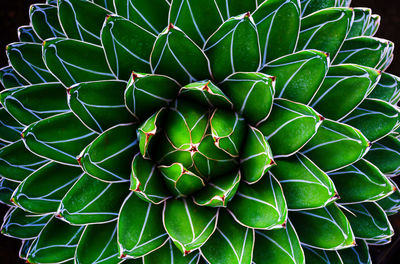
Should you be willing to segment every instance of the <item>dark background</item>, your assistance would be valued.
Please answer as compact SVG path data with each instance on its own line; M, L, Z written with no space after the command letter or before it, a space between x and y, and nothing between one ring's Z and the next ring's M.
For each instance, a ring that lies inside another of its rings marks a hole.
M45 1L43 0L2 0L0 11L0 46L3 52L0 52L0 67L7 65L7 59L5 53L5 46L11 42L18 41L17 36L17 27L28 24L29 20L28 11L31 4ZM352 7L368 7L372 9L373 13L381 15L382 19L380 29L376 36L390 40L394 42L396 46L400 44L400 2L396 0L353 0ZM400 263L400 216L391 217L391 221L397 234L394 236L391 244L385 246L375 247L371 247L373 262L377 264L396 264ZM0 264L16 264L24 262L18 258L18 253L21 241L0 235ZM388 72L400 76L400 48L395 49L395 58ZM0 204L0 218L2 218L9 207Z

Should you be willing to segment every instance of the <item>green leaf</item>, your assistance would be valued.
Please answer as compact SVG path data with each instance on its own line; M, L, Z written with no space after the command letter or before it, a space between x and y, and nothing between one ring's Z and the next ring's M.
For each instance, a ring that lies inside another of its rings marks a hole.
M360 240L356 240L357 245L356 246L351 248L338 251L338 253L345 264L346 263L357 263L368 264L372 264L372 262L367 243L363 240L359 239Z
M68 87L76 83L101 80L106 80L115 79L115 77L110 70L102 47L92 44L71 39L56 38L45 41L43 47L43 57L47 67L64 85ZM79 53L75 52L79 49Z
M355 240L353 232L350 226L350 224L345 215L334 203L323 208L306 211L291 211L289 216L299 236L301 242L320 249L337 250L349 247L354 246Z
M119 256L117 241L117 228L116 221L105 224L99 225L87 225L82 235L76 250L76 254L75 259L76 263L98 263L117 264L121 262L121 259L118 258Z
M229 204L228 209L238 223L244 226L259 229L272 229L281 228L286 225L287 217L287 206L282 189L279 183L271 174L267 174L259 181L253 185L249 185L244 183L240 184L238 191L232 200Z
M354 16L354 20L352 24L351 29L347 37L349 39L354 37L358 37L363 35L367 28L371 19L372 12L371 9L367 8L354 8L353 10L355 15Z
M395 187L375 165L364 159L363 159L338 171L329 173L329 176L333 181L340 195L340 203L352 203L372 201L377 201L387 196L392 193Z
M140 153L135 155L132 163L131 184L130 189L135 192L138 197L146 201L151 203L158 204L164 201L170 197L170 193L166 189L165 183L161 180L162 175L158 168L156 163L155 163L150 160L144 159Z
M260 122L266 119L270 113L275 92L274 88L275 84L275 78L262 73L234 73L225 79L220 85L221 89L233 103L235 111L246 119L248 123L255 125Z
M271 113L266 121L260 124L258 128L263 134L273 150L274 157L281 156L289 156L295 153L314 137L324 118L320 115L311 107L298 103L284 99L275 99ZM292 132L296 130L296 134Z
M90 175L101 180L111 182L121 182L128 181L130 176L130 166L134 155L138 150L138 141L136 138L136 130L137 126L132 124L123 124L112 127L104 132L85 148L79 156L78 160L82 168Z
M319 167L324 171L328 172L342 168L355 162L361 158L368 152L371 143L364 137L360 131L348 125L329 120L325 120L319 129L317 133L307 144L301 151L304 154L309 158Z
M391 237L386 239L378 240L365 240L367 244L371 245L372 246L378 246L387 245L391 243L392 241Z
M42 42L40 38L38 37L36 33L33 29L32 26L22 26L18 28L18 38L20 42L25 42L40 43Z
M23 125L22 125L18 122L7 112L5 108L0 108L0 139L5 142L10 143L14 142L20 139L21 137L21 133L24 127Z
M42 56L42 45L34 43L12 43L7 46L6 50L7 56L11 66L14 68L17 73L32 84L36 84L56 81L55 77L49 72L44 63Z
M65 36L62 28L58 19L58 10L57 6L50 5L46 4L36 4L30 6L29 15L31 23L32 28L39 38L43 40L55 37L63 37Z
M329 68L330 60L328 54L315 50L306 50L291 54L275 60L265 65L261 71L272 76L276 76L275 88L276 98L285 98L299 103L308 104L321 85Z
M379 170L385 174L390 176L394 176L400 173L400 140L390 135L374 143L369 151L365 157L369 161L379 168Z
M292 225L290 221L288 221L286 228L265 231L263 230L255 230L255 241L254 256L253 261L258 264L278 263L297 264L301 264L305 263L303 250L295 230Z
M124 98L124 94L126 86L126 82L120 81L100 81L96 82L90 82L73 85L68 91L68 103L70 108L74 113L86 126L95 131L100 133L111 127L119 124L132 122L134 119L125 106Z
M147 30L157 35L164 29L168 20L168 16L170 7L169 1L165 0L155 0L150 2L146 0L114 0L114 4L117 14L126 18L137 24Z
M182 199L170 200L166 201L163 214L163 220L165 229L174 243L185 256L192 251L202 246L214 232L217 224L218 212L216 209L205 207L199 207L190 200Z
M64 31L68 37L68 38L80 40L96 44L100 44L100 32L104 21L107 15L111 14L109 11L91 1L83 0L59 0L58 5L58 17Z
M362 102L378 83L380 78L380 72L374 69L356 65L338 65L336 66L331 66L323 83L311 103L310 106L327 118L335 120L340 120L346 116Z
M72 112L68 112L41 120L26 127L22 134L23 139L25 144L28 149L37 155L62 163L74 166L78 166L77 157L84 147L86 146L95 138L96 134L87 128L76 118Z
M105 52L108 61L112 70L117 77L124 80L128 79L132 71L139 72L150 72L150 62L149 60L153 45L157 36L121 16L112 15L107 17L101 32L101 39Z
M259 181L270 168L275 165L270 147L263 134L258 129L253 127L248 127L248 134L242 150L240 164L241 162L241 169L243 176L243 180L251 184Z
M200 250L202 255L208 263L225 264L228 259L230 264L250 264L252 261L254 242L254 229L244 227L240 225L225 211L221 211L219 214L219 224L215 231L206 244L203 245Z
M346 2L346 0L326 0L322 1L318 0L300 0L301 5L302 9L302 15L303 17L320 10L332 7L345 6L347 5L343 5L343 2Z
M257 29L253 19L249 13L246 14L231 18L222 24L218 29L207 41L204 46L204 50L210 60L212 74L216 81L219 82L223 80L232 73L239 72L256 72L260 66L261 60L260 44L258 38Z
M298 39L300 27L300 9L299 2L295 0L276 0L272 1L265 1L259 5L253 14L254 21L257 27L262 57L261 66L270 61L288 54L292 54L295 49Z
M346 210L342 210L345 214L351 225L352 230L357 238L370 239L377 240L386 239L393 236L394 232L392 226L391 226L387 216L384 211L380 206L373 202L369 203L355 204L349 204L344 206Z
M23 142L20 140L0 149L0 175L5 178L12 181L21 181L25 179L28 175L37 170L40 166L44 165L48 161L37 156L33 154L25 147Z
M76 248L79 240L84 230L85 226L73 226L55 218L52 218L42 231L37 239L33 243L28 253L27 260L31 263L51 263L64 262L68 260L72 260L74 257Z
M344 264L339 254L337 253L340 251L322 250L318 249L309 247L302 245L307 263L312 264ZM340 250L341 251L344 249Z
M163 107L160 110L155 113L150 117L140 126L138 130L139 146L140 151L143 156L144 157L148 158L149 156L149 148L153 138L156 134L156 133L160 132L161 122L163 122L165 118L166 111Z
M118 236L119 252L121 256L128 256L136 258L146 255L164 245L168 238L168 235L164 229L162 221L162 215L163 205L156 205L144 201L140 199L134 194L131 193L124 202L121 209L118 222ZM135 222L131 220L135 218Z
M303 18L301 22L301 30L297 47L297 51L308 49L315 49L329 53L333 61L350 30L354 15L352 9L348 8L330 8L321 10Z
M8 180L4 178L1 178L0 183L0 203L11 206L14 206L13 202L11 201L11 197L15 189L18 187L19 183L20 182L16 182Z
M180 86L175 80L167 76L151 74L139 74L133 73L128 82L125 93L125 98L126 106L128 109L137 119L144 120L161 108L171 103L177 96L179 92Z
M1 228L1 234L12 237L22 239L31 239L36 237L41 231L53 215L34 215L23 210L19 208L14 208L9 210L7 214L5 215L3 224Z
M345 41L333 63L333 64L337 65L338 64L351 63L373 68L379 69L383 69L392 58L393 54L393 49L394 43L386 40L376 38L368 37L355 37Z
M10 89L3 91L0 95L0 99L1 103L12 116L19 122L25 125L29 125L39 120L53 116L57 114L68 112L69 110L67 102L66 91L64 87L59 83L46 83L42 84L39 84Z
M392 104L397 104L397 103L400 99L400 78L396 76L386 73L382 73L382 76L380 80L376 86L373 90L369 95L370 98L374 98L383 100L388 102Z
M369 23L363 34L367 36L374 36L378 30L380 25L381 17L379 15L375 15L375 14L371 16Z
M194 264L198 263L200 258L200 254L198 253L185 256L181 253L173 243L172 240L168 240L161 248L155 251L150 254L143 257L143 264L151 264L155 263L160 264L168 264L172 263L177 264Z
M343 120L341 122L345 123L354 127L360 130L366 138L367 138L372 142L384 137L392 132L399 125L400 121L399 113L399 109L395 106L382 100L376 99L369 99L367 98L349 115Z
M220 12L224 18L224 20L226 20L234 16L235 16L248 12L255 10L257 6L260 2L260 0L253 1L231 0L228 1L224 0L216 0L216 2L219 8Z
M238 172L219 177L207 183L206 187L199 192L198 192L193 196L193 200L195 204L202 206L221 207L225 207L235 195L240 183L241 175L239 170Z
M19 252L19 257L22 259L27 260L27 255L34 241L34 239L30 240L22 240L22 244Z
M128 194L127 184L123 183L107 183L93 178L86 174L84 174L72 187L63 198L57 212L57 217L58 217L74 225L95 224L109 222L118 218L118 212L123 201Z
M180 29L171 25L159 35L154 45L150 60L152 72L166 75L176 80L183 85L199 80L209 79L211 75L210 68L210 64L207 57L203 51ZM196 60L196 64L192 62Z
M282 186L282 187L289 209L294 210L312 209L324 207L338 198L337 192L335 186L329 177L309 159L305 155L297 154L290 157L278 159L275 160L278 166L274 166L271 170L271 174L276 177Z
M400 193L399 189L394 182L392 182L395 187L395 191L391 194L388 196L378 201L377 200L377 204L385 211L385 213L389 216L396 214L400 211Z
M93 0L94 3L112 12L115 12L114 1L112 0Z
M0 69L0 81L2 85L5 89L27 85L28 83L25 79L18 74L12 67L13 66L7 66Z
M28 176L16 189L12 196L13 202L25 210L28 211L39 214L52 213L56 212L60 204L62 199L75 182L76 182L83 173L80 168L70 166L66 166L55 162L49 162Z

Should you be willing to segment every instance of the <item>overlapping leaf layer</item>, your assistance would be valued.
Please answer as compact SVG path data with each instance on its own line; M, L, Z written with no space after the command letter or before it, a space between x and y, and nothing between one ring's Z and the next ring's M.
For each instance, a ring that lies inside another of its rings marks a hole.
M138 263L155 264L172 263L251 264L276 263L280 264L371 263L367 246L388 243L394 232L387 217L400 211L400 194L392 178L400 173L399 110L396 105L400 98L400 78L385 72L393 57L393 42L374 37L381 19L366 8L350 8L347 0L54 0L32 6L29 12L31 24L18 29L20 41L6 46L10 65L0 70L0 80L4 88L0 95L0 175L0 200L11 206L1 230L2 234L23 240L20 256L30 263Z

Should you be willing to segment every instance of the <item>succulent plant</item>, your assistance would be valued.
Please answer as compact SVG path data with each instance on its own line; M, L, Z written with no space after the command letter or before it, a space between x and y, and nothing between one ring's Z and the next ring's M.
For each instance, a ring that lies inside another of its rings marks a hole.
M32 5L29 12L31 25L18 28L20 42L7 45L8 66L0 69L0 79L5 89L1 92L0 127L0 200L11 207L4 220L2 234L23 240L19 256L31 263L141 263L152 264L175 263L238 263L316 264L321 263L371 263L368 246L388 243L394 232L387 217L400 211L400 194L392 178L400 172L399 110L396 105L400 98L400 78L384 72L393 59L393 42L373 37L379 27L380 17L365 8L349 8L350 0L93 0L49 0L44 4Z

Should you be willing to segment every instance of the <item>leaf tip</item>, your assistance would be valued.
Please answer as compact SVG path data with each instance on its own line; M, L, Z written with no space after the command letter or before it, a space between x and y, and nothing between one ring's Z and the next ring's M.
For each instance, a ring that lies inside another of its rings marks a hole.
M168 32L175 28L173 24L171 22L168 26L167 32L168 30Z

